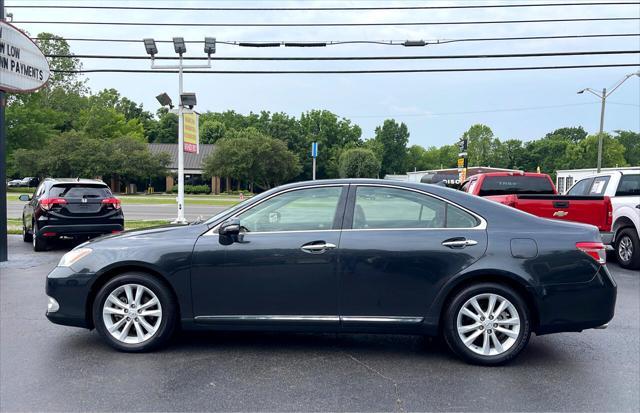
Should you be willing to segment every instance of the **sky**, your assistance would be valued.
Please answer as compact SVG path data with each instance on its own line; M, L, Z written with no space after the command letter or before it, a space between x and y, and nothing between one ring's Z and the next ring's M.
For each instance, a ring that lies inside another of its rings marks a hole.
M327 109L360 125L365 139L373 137L375 128L388 117L405 122L410 130L410 143L427 147L455 143L466 129L477 123L487 124L500 139L536 139L557 128L582 125L590 134L599 131L600 103L596 95L575 93L586 87L597 89L608 88L639 67L532 71L443 73L284 75L185 75L184 90L197 93L199 112L232 110L245 114L264 110L297 116L311 109ZM198 7L308 7L385 6L550 3L566 3L572 0L412 1L164 1L68 1L6 0L4 5L15 21L110 21L184 23L304 23L337 22L341 23L502 20L620 17L640 17L640 5L576 6L492 9L361 11L145 11L11 8L17 4L163 6ZM168 26L100 26L65 24L14 23L32 35L46 31L65 37L141 39L149 37L164 41L181 36L188 40L201 40L206 36L228 41L434 40L482 37L530 36L620 33L640 33L640 20L631 21L462 25L346 27L190 27ZM339 45L323 48L247 48L218 44L216 56L385 56L523 53L612 50L640 50L640 37L468 42L412 47L380 45ZM219 70L279 70L451 68L627 63L640 64L640 54L625 55L449 60L301 62L237 61L213 61L213 68ZM111 87L155 113L159 106L154 96L166 91L176 102L178 93L177 74L132 74L92 73L86 75L92 92ZM611 95L607 101L605 131L621 129L640 131L640 77L633 76ZM141 41L137 43L103 43L69 42L75 54L146 55ZM83 68L150 68L149 60L130 61L83 59ZM201 44L188 44L186 56L204 56ZM176 56L170 43L158 44L160 56Z

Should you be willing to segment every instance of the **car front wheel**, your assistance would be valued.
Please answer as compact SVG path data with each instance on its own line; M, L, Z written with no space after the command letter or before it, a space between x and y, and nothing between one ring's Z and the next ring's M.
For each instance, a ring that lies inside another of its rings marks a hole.
M106 283L97 294L93 307L93 316L95 327L108 344L120 351L133 352L142 352L152 350L166 343L173 331L176 323L176 307L174 299L167 287L157 279L147 274L137 273L127 273L118 276Z
M523 299L512 289L502 285L493 283L479 283L466 288L455 295L445 310L443 331L446 342L453 351L467 362L483 365L498 365L506 363L515 358L527 345L531 331L529 313L527 306Z
M636 231L632 228L624 228L617 237L615 250L618 263L623 267L629 269L636 269L640 268L640 240Z

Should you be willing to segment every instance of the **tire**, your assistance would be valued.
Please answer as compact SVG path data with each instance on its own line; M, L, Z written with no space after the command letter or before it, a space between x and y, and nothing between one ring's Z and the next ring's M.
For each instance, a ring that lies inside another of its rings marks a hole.
M640 269L640 241L637 233L634 228L623 228L616 237L615 248L615 255L618 262L623 268L630 269Z
M32 239L33 248L35 252L41 252L46 250L48 246L47 244L48 244L46 240L42 237L37 235L37 225L33 222L32 229Z
M95 327L104 340L115 349L126 352L147 352L158 348L165 344L171 337L175 328L177 320L177 307L171 291L158 279L148 274L142 273L127 273L117 276L109 281L100 289L93 303L92 312ZM139 288L142 295L136 304L137 292ZM155 299L158 304L148 304ZM119 303L113 302L115 298L119 298Z
M28 232L25 225L24 224L24 219L23 217L22 235L23 241L26 242L32 242L33 240L33 234Z
M525 348L529 340L531 332L529 309L522 297L511 288L495 283L479 283L468 287L457 293L449 302L444 311L443 322L443 333L445 340L452 351L468 363L489 366L501 365L510 362ZM494 311L498 311L504 301L504 307L500 314L487 315L491 298L495 297ZM473 304L474 297L481 311L475 310ZM475 319L466 314L468 309L475 314ZM461 335L471 341L465 344ZM502 320L509 320L509 323L501 323ZM500 331L496 330L496 320ZM485 339L488 344L488 349L485 345ZM479 327L471 328L474 324ZM517 319L519 324L514 324Z

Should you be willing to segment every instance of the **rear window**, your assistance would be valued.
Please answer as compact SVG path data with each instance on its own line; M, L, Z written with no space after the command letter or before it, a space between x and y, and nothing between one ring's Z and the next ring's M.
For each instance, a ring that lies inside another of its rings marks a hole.
M501 195L512 194L554 194L554 189L550 180L545 177L527 176L489 176L484 178L479 194L481 196Z
M617 189L616 196L640 196L640 174L635 175L623 175L621 179Z
M100 185L74 184L67 184L63 185L56 185L51 187L49 191L49 197L54 198L107 198L112 196L110 189L106 186Z

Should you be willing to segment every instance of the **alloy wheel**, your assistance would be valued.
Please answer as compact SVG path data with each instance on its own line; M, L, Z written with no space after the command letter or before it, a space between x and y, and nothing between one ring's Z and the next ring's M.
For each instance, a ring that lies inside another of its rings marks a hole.
M626 262L630 261L633 255L633 245L632 241L630 237L625 235L620 239L618 247L618 254L621 259Z
M463 344L474 353L485 356L496 356L508 351L516 342L519 336L521 323L519 314L514 305L508 300L500 295L492 293L483 293L472 297L464 303L458 312L457 319L457 332Z
M116 288L107 296L102 309L102 317L107 330L117 341L128 344L139 344L148 340L156 334L162 322L162 307L158 298L152 290L140 284L125 284Z

